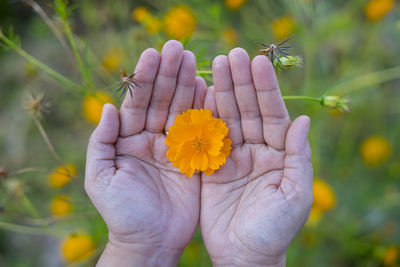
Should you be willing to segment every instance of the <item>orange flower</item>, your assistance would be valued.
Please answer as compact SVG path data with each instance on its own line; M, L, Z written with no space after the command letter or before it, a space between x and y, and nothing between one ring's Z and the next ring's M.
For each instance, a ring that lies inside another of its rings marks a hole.
M90 257L93 253L95 249L95 244L91 236L83 232L73 233L68 235L64 240L61 245L61 252L65 260L70 263L77 262L84 260Z
M96 92L96 94L94 95L86 95L83 100L83 115L86 120L92 123L97 124L98 124L101 118L102 111L104 103L113 103L111 96L107 93L103 92Z
M165 31L169 38L175 38L179 40L182 40L191 36L195 28L196 24L196 18L193 13L191 9L186 5L177 5L168 11L165 17Z
M395 264L397 264L399 257L399 250L397 246L395 245L388 246L384 253L383 264L385 266L399 266Z
M313 196L314 200L313 203L313 207L323 212L330 210L334 208L336 204L336 197L334 192L330 186L329 184L328 184L324 181L320 179L316 178L314 181L313 188Z
M61 188L63 187L71 181L71 176L75 177L77 173L77 169L75 165L69 164L64 165L66 166L59 165L49 176L49 183L51 187L56 188Z
M54 197L51 202L51 208L50 206L51 212L54 216L61 217L65 216L71 213L73 206L68 196L64 195L59 195L55 197Z
M381 19L393 8L395 3L394 0L370 0L365 6L364 11L367 18L371 21L377 21Z
M138 6L133 10L131 14L133 19L134 20L140 22L144 21L149 15L150 17L150 12L148 8L144 6Z
M336 206L336 197L334 192L330 185L324 181L315 177L313 185L313 202L309 218L307 222L308 226L316 225L320 221L324 214L326 212L332 209Z
M241 8L247 1L248 0L225 0L225 5L228 9L233 10L237 10Z
M362 158L365 164L373 167L377 167L383 163L388 160L391 154L391 146L389 142L384 138L380 136L371 136L362 142L360 150Z
M232 141L227 137L228 129L225 124L221 119L213 118L210 110L204 109L198 110L190 109L177 116L173 126L171 126L165 140L166 145L169 146L166 156L171 161L173 166L179 169L183 173L189 177L193 175L195 171L201 171L208 175L212 174L216 170L220 168L225 162L230 153Z
M276 39L281 40L286 38L290 36L293 32L295 29L296 25L294 21L289 17L286 16L284 17L279 18L272 22L272 25L271 25L273 33Z

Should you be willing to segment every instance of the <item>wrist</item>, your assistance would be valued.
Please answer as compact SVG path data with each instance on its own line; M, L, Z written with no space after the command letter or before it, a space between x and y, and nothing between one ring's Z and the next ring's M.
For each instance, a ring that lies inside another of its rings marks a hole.
M96 266L119 266L123 267L134 266L176 266L182 253L182 249L173 249L147 244L142 244L124 243L110 239L105 248Z
M213 264L213 266L218 266L216 267L223 266L257 266L262 267L260 266L269 267L285 267L286 265L286 254L282 254L284 255L278 257L260 256L253 255L250 257L237 255L233 257L219 257L213 258L211 259Z

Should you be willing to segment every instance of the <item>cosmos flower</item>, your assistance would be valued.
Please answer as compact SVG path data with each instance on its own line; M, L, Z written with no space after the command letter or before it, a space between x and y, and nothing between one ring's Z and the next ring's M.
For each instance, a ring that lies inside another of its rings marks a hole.
M191 36L195 28L196 24L196 19L192 11L188 6L184 5L177 5L167 12L165 16L165 31L169 38L175 38L178 40L182 40Z
M72 177L76 176L77 170L75 166L71 164L65 164L65 166L60 165L51 173L50 174L49 179L49 183L51 187L55 188L59 188L63 187L71 181L71 175Z
M50 210L53 215L58 217L62 217L67 215L70 214L73 208L73 206L70 201L69 197L65 195L58 195L52 199L51 204Z
M248 1L246 0L226 0L224 1L226 8L227 8L234 11L237 10L238 10Z
M393 9L395 2L394 0L371 0L366 3L364 10L366 16L368 20L373 21L377 21L381 19L392 9Z
M97 125L100 120L102 112L103 105L106 103L113 103L113 102L110 95L106 93L102 92L98 92L94 95L88 95L84 97L83 104L83 115L86 120Z
M93 240L91 236L85 233L80 232L78 233L74 233L70 234L66 237L62 243L61 248L61 252L65 260L70 263L84 260L90 257L93 253L95 249L95 245Z
M167 152L167 158L171 161L173 166L177 168L183 173L189 177L193 175L195 171L201 171L208 175L212 174L216 170L220 168L225 162L230 153L232 141L227 137L228 129L225 124L221 119L213 118L210 110L204 109L198 110L190 109L177 116L175 122L169 129L165 143L169 148Z
M363 160L365 164L369 166L376 167L380 165L386 161L390 157L391 151L391 146L389 142L384 138L380 136L371 136L363 141L361 145L360 152Z

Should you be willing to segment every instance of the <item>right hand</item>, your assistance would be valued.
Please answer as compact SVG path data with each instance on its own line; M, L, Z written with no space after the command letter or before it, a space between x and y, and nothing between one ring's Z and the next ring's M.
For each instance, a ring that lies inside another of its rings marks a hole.
M201 108L206 89L206 85L203 79L195 77L196 69L195 55L188 51L184 51L182 45L176 41L168 41L163 47L161 55L154 49L146 49L141 56L135 71L135 78L140 85L133 92L133 99L127 94L119 112L111 103L104 106L101 120L91 137L88 146L85 185L87 193L108 226L109 236L108 252L126 250L125 255L136 255L136 266L142 260L148 260L147 264L166 266L176 264L184 248L190 241L199 222L200 176L196 175L189 179L172 166L166 157L165 133L173 122L176 115L191 108ZM111 255L106 251L99 263L107 264L107 257Z

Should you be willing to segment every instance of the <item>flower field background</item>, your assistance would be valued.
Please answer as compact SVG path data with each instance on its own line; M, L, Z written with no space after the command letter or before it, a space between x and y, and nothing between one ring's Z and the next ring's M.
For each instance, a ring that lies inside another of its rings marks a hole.
M109 1L41 1L23 0L0 2L0 260L0 266L93 266L107 241L107 228L84 191L85 156L88 139L99 120L103 104L109 102L119 106L122 101L112 85L119 81L122 69L132 73L141 52L150 46L159 50L168 39L177 39L196 55L198 73L211 85L211 63L213 58L237 46L245 48L251 56L257 56L264 47L259 43L276 44L291 36L289 54L303 60L303 64L277 64L277 75L291 118L304 114L311 117L310 141L313 153L314 181L314 202L309 220L290 246L287 256L288 266L400 266L400 58L400 15L399 2L388 0L323 1L319 0L265 0ZM178 266L212 266L198 230L182 256Z

